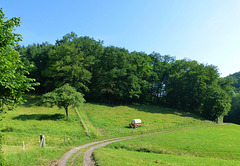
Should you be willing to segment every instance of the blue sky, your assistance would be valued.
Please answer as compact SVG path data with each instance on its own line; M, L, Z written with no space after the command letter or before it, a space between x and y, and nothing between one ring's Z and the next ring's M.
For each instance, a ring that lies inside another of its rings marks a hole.
M155 51L163 55L169 55L174 56L178 59L188 58L206 64L212 64L218 67L222 77L240 71L240 0L123 0L119 1L115 0L53 0L1 0L0 7L4 9L7 17L21 17L21 27L16 30L23 35L24 41L19 44L26 45L36 43L41 43L47 41L53 44L64 35L73 31L79 36L90 36L97 40L103 40L105 46L114 45L112 46L123 47L131 51L142 51L148 53Z

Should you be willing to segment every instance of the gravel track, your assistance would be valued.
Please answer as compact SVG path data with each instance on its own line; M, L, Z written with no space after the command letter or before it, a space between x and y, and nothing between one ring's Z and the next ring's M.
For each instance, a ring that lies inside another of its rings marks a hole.
M93 146L88 150L86 152L84 157L83 166L94 166L95 164L94 160L93 159L93 152L98 148L103 147L109 144L116 142L125 140L130 139L137 138L135 137L127 137L129 138L124 138L111 141L109 141Z
M98 141L90 143L85 144L74 148L66 153L64 155L58 162L56 165L57 166L66 166L66 165L68 161L71 157L73 155L80 150L84 148L89 147L90 149L85 153L83 165L86 166L93 166L95 163L92 156L93 152L98 148L102 147L114 142L125 140L129 139L136 138L136 135L135 137L131 137L127 136L129 137L123 137L111 139L104 140L102 141ZM96 145L97 144L99 145ZM94 145L96 146L93 146Z
M121 137L110 139L99 141L94 142L82 145L78 147L73 148L73 149L66 153L64 155L58 162L55 166L66 166L67 163L71 156L80 150L84 148L85 148L89 147L87 151L85 153L83 164L83 166L94 166L95 164L94 160L93 159L93 152L98 148L105 146L114 142L122 141L124 140L131 139L143 136L143 135L134 135L136 136L131 136ZM154 133L149 133L146 135L152 134L157 134L161 133L164 134L164 133L180 131L196 129L197 128L203 128L201 127L191 127L187 128L183 128L178 130L167 131L163 131ZM209 127L215 127L213 126L206 126ZM78 155L76 155L75 159L76 159ZM74 164L74 160L72 164L73 166ZM147 134L143 134L145 135ZM96 146L93 146L94 145Z

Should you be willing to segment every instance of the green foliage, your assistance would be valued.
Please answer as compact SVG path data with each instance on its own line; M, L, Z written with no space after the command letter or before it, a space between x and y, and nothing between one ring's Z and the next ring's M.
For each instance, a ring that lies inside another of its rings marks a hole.
M3 9L0 9L0 39L1 37L0 44L0 58L1 56L0 63L0 112L3 112L5 105L9 109L13 108L18 104L22 103L23 99L22 98L22 94L26 91L33 89L32 85L33 86L38 84L32 83L34 79L27 78L25 75L29 73L25 68L21 60L18 52L13 49L13 46L17 45L17 42L21 40L21 35L13 33L15 27L20 26L20 18L14 18L7 20L3 11Z
M240 72L237 72L233 74L226 77L228 79L233 79L232 87L233 86L234 87L234 91L236 92L240 92Z
M85 103L85 99L84 99L82 94L76 91L76 89L72 87L69 84L65 84L65 85L59 88L58 88L51 92L45 94L43 97L42 103L46 105L51 106L51 107L55 105L59 107L60 108L64 108L66 112L66 115L69 116L68 111L68 109L70 106L75 107L79 107L84 101Z
M231 105L231 99L227 92L222 89L219 85L216 84L209 87L208 88L206 93L207 99L205 99L204 104L203 114L210 119L215 120L217 120L218 123L222 123L223 121L223 117L230 111Z
M240 124L240 72L237 72L225 78L228 80L232 80L232 86L233 90L231 91L230 92L232 99L231 106L232 104L231 110L228 115L224 119L224 121L228 122L232 122L235 123Z
M14 17L6 21L7 17L5 17L5 12L4 14L2 7L0 10L0 40L0 51L4 50L6 47L10 46L14 46L18 43L17 42L22 40L22 36L19 34L17 34L13 33L15 27L19 27L20 25L20 18L18 18Z
M98 42L88 37L83 37L77 38L76 34L72 33L65 35L61 41L57 41L57 45L52 49L50 49L48 55L49 59L44 70L43 71L43 75L48 78L44 86L47 87L52 87L53 89L61 86L67 83L74 87L79 91L85 92L89 91L88 85L92 77L92 72L91 74L92 67L95 63L95 59L99 52L101 53L102 45L101 47L101 42Z
M179 60L171 64L171 71L168 80L166 84L166 100L168 105L198 113L212 120L216 120L220 123L222 120L219 121L218 119L222 119L230 110L231 104L231 99L228 92L231 91L231 81L219 78L216 67L207 65L200 64L195 61Z
M14 48L19 52L19 53L23 62L28 69L30 73L29 76L31 78L35 78L38 83L39 81L40 85L35 88L35 92L38 93L42 94L46 92L46 90L50 90L48 89L50 88L44 87L49 85L45 82L49 82L46 77L42 74L44 70L46 67L48 60L49 62L49 58L48 54L51 48L52 50L53 46L53 45L50 44L46 42L47 43L28 45L30 46L24 47L26 46L18 46Z
M222 119L226 115L230 108L231 99L229 96L231 92L230 84L231 80L224 80L219 78L217 67L210 65L201 64L195 61L185 59L181 60L175 60L175 58L168 55L162 56L158 53L147 54L142 52L129 52L127 49L111 46L104 47L102 41L97 41L88 37L78 37L74 32L64 35L61 40L57 40L55 45L50 45L46 43L34 45L26 47L17 47L16 49L23 55L23 59L26 64L36 66L30 71L31 76L36 75L36 79L42 83L42 86L37 89L39 93L45 93L53 90L67 83L79 91L83 93L88 101L102 102L110 104L147 103L162 104L192 112L198 113L212 120Z
M232 95L231 110L228 115L228 117L227 115L224 119L224 121L229 122L240 124L240 93L235 93L235 91Z
M22 94L26 91L32 90L34 85L38 85L35 83L31 83L35 80L28 78L24 75L28 74L28 72L24 66L23 62L21 61L19 53L15 50L13 48L18 42L22 40L22 36L19 34L12 33L16 30L14 28L20 26L20 18L14 17L8 20L4 13L2 7L0 10L0 68L0 122L2 119L2 115L7 109L11 110L15 108L17 104L19 104L23 102ZM2 158L0 155L0 165L3 165ZM0 149L1 147L1 138L0 140Z

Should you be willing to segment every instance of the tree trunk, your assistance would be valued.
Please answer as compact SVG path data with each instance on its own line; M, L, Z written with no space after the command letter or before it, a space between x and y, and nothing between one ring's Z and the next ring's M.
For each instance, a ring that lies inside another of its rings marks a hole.
M65 107L65 109L67 117L69 116L68 109L68 107Z

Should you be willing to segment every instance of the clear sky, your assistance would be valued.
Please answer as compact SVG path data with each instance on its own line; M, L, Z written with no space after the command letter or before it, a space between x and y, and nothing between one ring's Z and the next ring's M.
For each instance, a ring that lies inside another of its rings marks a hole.
M123 47L131 51L142 51L149 54L154 51L164 55L169 55L174 56L178 59L188 58L203 63L217 65L222 77L240 71L240 0L117 0L20 0L0 0L0 8L3 8L7 17L21 17L21 27L16 30L23 35L24 41L19 44L26 45L48 41L48 42L54 44L57 39L61 39L64 35L73 31L79 36L88 36L92 37L96 40L103 40L105 46L114 45L112 46Z

